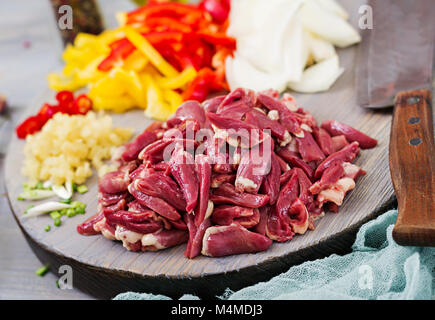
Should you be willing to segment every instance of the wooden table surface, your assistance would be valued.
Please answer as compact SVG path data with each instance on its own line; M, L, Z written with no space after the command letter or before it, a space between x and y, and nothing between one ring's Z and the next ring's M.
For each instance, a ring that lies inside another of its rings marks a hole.
M34 272L41 266L41 262L35 256L25 240L14 219L9 207L4 188L4 170L2 157L10 136L22 110L47 87L45 79L48 72L61 67L61 58L62 47L60 39L48 0L16 0L14 1L0 1L0 94L6 95L10 107L6 122L4 117L0 115L0 300L7 299L92 299L92 297L75 289L67 290L61 290L57 288L56 281L61 275L54 270L43 277L36 276ZM107 27L116 27L115 13L118 11L131 10L134 6L130 0L119 0L115 1L101 0L99 2Z

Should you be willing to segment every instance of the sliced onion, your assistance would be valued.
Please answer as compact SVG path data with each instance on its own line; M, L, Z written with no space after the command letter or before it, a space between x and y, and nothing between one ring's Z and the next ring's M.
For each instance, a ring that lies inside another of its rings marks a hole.
M340 17L345 20L349 20L349 15L345 9L338 3L334 0L310 0L308 1L313 1L323 9L332 13Z
M312 34L307 30L304 34L308 43L310 53L312 56L315 62L320 62L327 59L331 58L337 54L335 49L333 45L329 42Z
M357 31L346 21L348 14L335 0L276 0L272 1L254 0L233 0L228 31L229 35L234 36L237 40L237 49L234 56L226 59L226 77L231 90L242 87L260 91L272 88L282 92L288 87L301 92L317 92L327 90L340 75L343 71L339 66L337 54L334 45L342 47L359 42L361 38ZM313 65L305 70L311 63L327 62L321 65Z
M352 45L361 41L361 38L358 32L345 20L332 13L322 9L321 7L314 2L310 1L305 3L302 7L299 12L303 25L313 33L339 47L344 47Z
M256 17L250 17L256 20L255 30L248 35L238 38L237 48L237 52L254 66L261 71L271 73L281 72L287 58L284 53L284 49L288 42L291 41L294 32L295 18L297 12L302 2L301 0L287 1L289 0L275 0L272 6L269 1L262 1L256 11ZM293 41L293 49L296 53L301 50L301 40L296 38L297 42ZM300 63L296 58L293 63ZM241 15L246 15L246 12Z
M287 78L284 73L278 74L265 73L257 69L243 58L238 56L236 52L234 58L228 57L226 61L226 77L231 90L234 90L239 87L253 89L251 90L261 91L273 88L279 91L283 91L286 87L288 82Z
M284 62L284 68L287 79L288 82L293 81L300 81L302 77L303 72L307 63L310 51L306 39L305 40L302 24L298 16L296 16L289 25L285 33L286 37L283 42Z
M231 3L231 8L229 18L231 22L227 30L227 34L236 38L241 37L252 32L255 27L254 23L258 21L255 12L257 7L261 0L232 0Z
M293 82L288 85L292 90L304 93L312 93L325 91L329 89L344 71L344 69L339 67L339 62L337 54L336 56L318 63L307 69L305 71L300 82Z

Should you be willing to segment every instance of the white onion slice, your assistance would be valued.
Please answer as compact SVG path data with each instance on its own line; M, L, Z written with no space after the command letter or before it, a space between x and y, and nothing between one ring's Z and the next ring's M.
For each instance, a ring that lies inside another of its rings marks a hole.
M278 74L265 73L257 69L243 58L238 56L236 52L234 58L228 57L226 61L226 77L231 90L241 87L245 87L257 91L261 91L273 88L279 91L283 91L286 87L288 82L287 78L284 73Z
M306 69L302 77L301 81L297 82L293 82L289 84L290 88L295 91L305 93L312 93L325 91L329 89L344 71L344 69L340 68L339 64L338 55L333 57L316 64L311 67Z
M310 1L304 4L301 8L299 14L303 24L305 27L315 34L324 39L339 47L344 47L352 45L361 41L361 38L358 32L345 20L332 13L322 9L321 7L314 2Z
M333 45L329 42L312 34L308 31L305 31L304 35L308 44L310 53L312 56L315 62L320 62L327 59L331 58L337 54L335 49Z
M308 1L313 1L323 9L332 13L340 17L345 20L349 20L349 15L345 9L338 3L334 0L310 0Z
M294 29L288 26L294 25L294 18L302 2L301 0L295 0L291 1L285 0L274 0L273 5L266 1L256 4L255 16L249 18L245 12L240 13L239 19L255 20L249 24L254 25L250 33L237 37L237 50L238 54L254 66L261 71L271 73L279 72L283 67L286 56L283 54L285 46L289 40L290 42L292 35L288 33ZM297 51L301 49L300 40L295 44L293 40L293 50ZM299 63L296 59L294 63Z
M286 36L283 47L284 53L284 68L287 79L288 82L295 81L300 81L304 70L308 60L309 54L309 49L308 44L304 36L302 24L298 16L295 16L285 32Z

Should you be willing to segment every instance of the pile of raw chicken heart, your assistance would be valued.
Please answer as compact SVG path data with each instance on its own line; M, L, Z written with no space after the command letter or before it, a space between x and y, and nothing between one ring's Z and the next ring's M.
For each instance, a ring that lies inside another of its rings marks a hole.
M202 103L188 101L182 104L172 118L165 122L154 122L133 141L122 148L119 158L120 168L107 174L99 180L98 213L77 227L78 232L85 235L102 233L106 238L122 241L125 248L134 251L153 251L168 248L187 242L185 256L192 259L200 254L215 257L268 250L273 241L283 242L314 228L314 221L324 215L325 211L337 212L347 192L353 189L357 178L366 173L353 163L361 149L376 147L377 141L346 125L336 121L325 121L319 127L311 114L297 106L293 98L285 93L281 99L278 92L270 90L258 93L244 89L237 89L227 95L215 97Z

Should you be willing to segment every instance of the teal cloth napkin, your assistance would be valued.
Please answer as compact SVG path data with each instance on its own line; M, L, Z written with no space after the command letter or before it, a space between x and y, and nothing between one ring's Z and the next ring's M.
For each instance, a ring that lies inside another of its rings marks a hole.
M428 300L435 299L435 248L413 247L405 247L397 245L392 237L392 231L397 215L397 210L391 210L362 226L357 235L356 240L352 247L352 253L342 256L334 254L326 258L308 262L292 267L286 272L279 275L266 282L262 282L235 292L228 289L219 299L235 300L304 299L420 299ZM141 293L128 292L115 296L116 300L154 300L171 299L165 296ZM200 298L192 295L184 295L179 300L191 300Z

